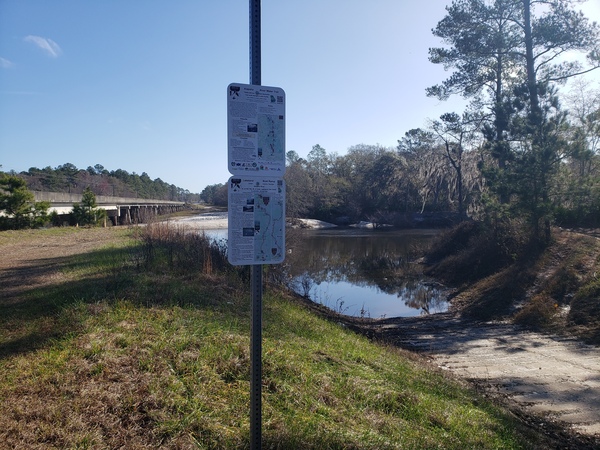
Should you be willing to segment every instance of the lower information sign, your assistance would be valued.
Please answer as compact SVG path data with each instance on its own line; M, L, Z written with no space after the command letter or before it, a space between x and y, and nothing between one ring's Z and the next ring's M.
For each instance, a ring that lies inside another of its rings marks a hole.
M233 176L228 180L228 261L234 265L275 264L283 262L285 255L285 183L283 179L276 178L249 176Z

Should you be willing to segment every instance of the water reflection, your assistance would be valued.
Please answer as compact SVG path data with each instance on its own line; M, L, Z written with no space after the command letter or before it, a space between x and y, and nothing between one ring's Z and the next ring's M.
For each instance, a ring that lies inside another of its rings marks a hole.
M413 262L419 254L419 248L427 243L437 232L420 230L396 231L378 231L354 229L336 229L300 231L287 229L286 246L288 252L284 263L277 268L283 271L281 278L291 280L291 285L297 292L344 314L377 318L382 317L408 317L426 313L444 312L447 308L446 296L441 286L423 278L418 265ZM214 239L227 239L227 230L223 225L227 212L219 215L203 215L187 219L186 224L202 231Z
M285 264L293 282L293 288L299 293L342 313L357 316L375 317L408 316L444 311L448 307L442 287L431 281L423 279L419 266L414 263L419 247L425 245L434 232L414 231L396 231L380 232L357 230L314 230L288 234L288 253Z

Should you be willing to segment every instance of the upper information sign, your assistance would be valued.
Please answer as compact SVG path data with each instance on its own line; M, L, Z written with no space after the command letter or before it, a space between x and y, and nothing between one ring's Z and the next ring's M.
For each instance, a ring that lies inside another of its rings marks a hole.
M228 126L228 170L233 175L249 175L253 174L263 177L282 177L285 171L285 93L282 88L233 83L228 86L227 120Z

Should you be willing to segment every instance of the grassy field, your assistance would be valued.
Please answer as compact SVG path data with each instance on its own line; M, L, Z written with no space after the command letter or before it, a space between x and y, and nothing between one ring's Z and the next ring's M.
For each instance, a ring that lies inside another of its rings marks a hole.
M15 268L3 265L0 280L11 294L0 297L0 448L53 448L94 449L113 448L236 449L249 447L249 368L250 300L248 270L237 270L224 263L222 248L167 228L146 230L45 230L0 234L0 250L5 256L8 246L32 248L31 257ZM543 438L521 425L513 416L415 356L392 347L376 344L332 322L318 317L293 296L272 286L265 288L263 346L263 449L494 449L547 448ZM95 248L80 254L36 257L36 248L69 246L72 240L86 238L86 233L94 234ZM10 277L20 276L22 286L16 287Z

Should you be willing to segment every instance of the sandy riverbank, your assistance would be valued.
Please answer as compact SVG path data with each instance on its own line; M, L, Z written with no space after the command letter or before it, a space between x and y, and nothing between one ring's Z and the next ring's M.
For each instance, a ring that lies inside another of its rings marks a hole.
M170 221L180 224L193 229L202 230L220 230L228 228L228 212L215 212L213 213L205 213L193 216L181 218L170 219ZM298 228L313 229L322 229L336 227L333 224L314 219L298 219L294 220L299 224Z

